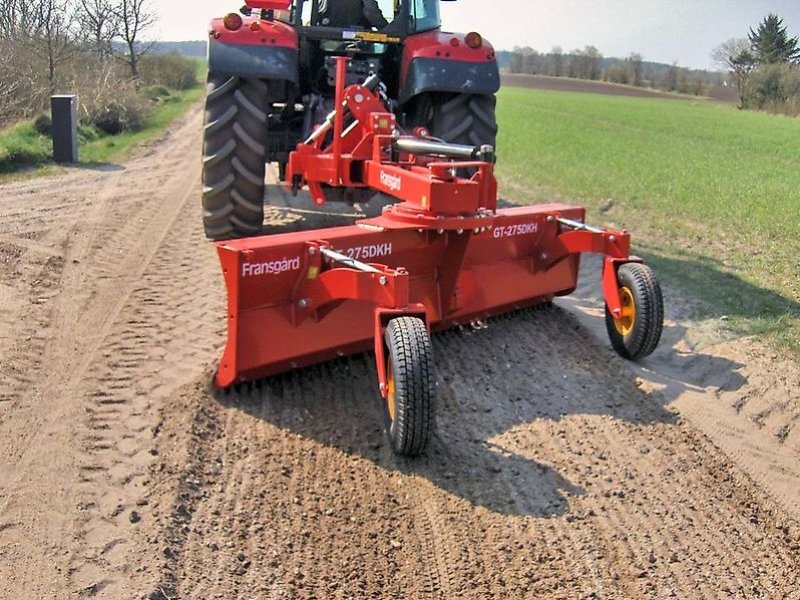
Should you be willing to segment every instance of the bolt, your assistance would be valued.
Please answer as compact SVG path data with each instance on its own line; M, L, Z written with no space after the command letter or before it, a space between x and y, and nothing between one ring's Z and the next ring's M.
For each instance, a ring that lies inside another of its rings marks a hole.
M316 253L316 248L312 246L310 248L309 246L308 252L310 256L314 256Z
M383 286L387 285L388 281L387 277L385 276L380 276L378 280L380 285Z
M609 241L613 243L617 241L617 240L616 236L612 235L609 237Z
M476 228L472 231L476 234L477 234L481 233L481 229L480 228Z
M546 220L549 222L549 223L554 221L555 219L552 215L548 215Z
M541 254L540 255L540 260L545 261L548 259L548 255L547 253L543 253Z
M462 235L464 232L464 230L462 229L458 229L457 232L458 235Z
M444 229L439 229L438 228L437 233L440 235L444 233Z
M297 304L299 308L304 309L308 307L310 302L306 299L300 299Z

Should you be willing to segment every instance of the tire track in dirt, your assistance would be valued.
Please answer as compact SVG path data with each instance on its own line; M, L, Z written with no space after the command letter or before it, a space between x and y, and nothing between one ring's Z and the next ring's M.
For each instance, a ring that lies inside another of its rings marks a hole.
M207 302L191 302L185 295L198 273L185 251L179 265L164 240L167 233L182 236L177 245L195 253L201 242L194 227L184 225L195 220L197 210L192 200L198 195L199 169L194 151L199 142L201 112L197 108L168 144L156 144L147 155L98 183L86 174L65 177L66 193L84 200L54 213L50 221L20 220L14 210L0 214L0 222L16 222L15 233L41 240L61 240L65 268L47 270L57 291L46 314L26 322L47 329L46 344L16 353L16 371L38 372L39 378L12 385L13 406L3 416L4 442L4 451L13 460L1 479L0 514L20 537L47 540L57 558L58 577L52 582L41 582L41 557L12 552L9 563L11 589L39 590L39 596L58 597L73 588L111 597L124 597L129 569L130 506L140 493L137 480L146 476L153 402L180 382L181 374L192 380L202 369L194 358L187 364L181 360L192 351L206 354L217 331L188 326L185 320L172 318L171 309L187 309L195 323L202 322ZM61 493L44 512L20 501L38 488L60 488ZM167 372L160 350L176 350ZM41 184L41 180L18 188L19 199ZM154 347L160 323L166 324L161 347ZM49 447L70 447L66 456L53 454ZM164 303L151 304L152 297L166 290ZM17 537L3 541L12 549L21 546ZM139 376L152 372L150 381L142 385ZM28 250L43 250L28 242L21 243ZM182 227L174 225L180 214Z
M224 598L233 588L239 596L284 598L405 597L680 597L690 590L698 598L791 594L798 581L794 526L723 455L625 373L624 363L592 338L576 317L558 308L542 312L526 312L491 321L488 330L447 332L434 338L440 390L439 430L429 455L411 462L393 456L382 438L370 357L360 356L273 378L252 390L221 397L198 385L173 409L181 414L194 405L219 413L222 425L212 452L221 471L202 485L198 502L183 507L193 517L189 535L169 552L174 557L164 574L181 598ZM172 480L200 480L197 465L171 473ZM171 424L176 415L168 407L162 431L180 437ZM167 532L180 531L184 521L163 520Z
M691 311L680 297L667 291L667 318L671 320L659 349L639 366L625 362L628 371L641 379L643 388L657 401L678 411L704 433L783 507L793 519L800 520L800 432L797 425L800 420L800 370L796 363L752 339L719 342L719 324L712 322L698 323L691 320ZM601 301L597 296L598 278L583 277L575 296L567 302L581 317L581 322L597 336L604 336ZM588 262L589 272L597 272L599 262L590 258Z
M223 288L214 254L201 235L198 200L199 112L179 129L122 172L107 174L117 186L102 209L91 204L104 185L84 173L68 173L48 203L71 197L60 211L34 210L0 199L2 234L26 242L0 241L0 270L14 279L0 298L24 292L23 309L1 303L3 322L14 312L11 334L0 334L11 363L39 376L2 388L10 401L0 404L0 445L11 467L0 476L0 595L45 597L260 598L442 597L485 598L561 597L791 597L799 583L800 527L690 423L665 408L663 391L593 338L594 323L560 308L517 313L490 321L487 330L458 329L434 337L439 393L439 426L430 451L418 461L395 457L385 442L371 356L361 355L276 377L228 395L210 389L211 365L223 340ZM267 211L272 228L335 224L351 216L315 213L277 193L281 205ZM12 186L17 198L46 195L52 180ZM763 417L764 427L773 427L774 411Z

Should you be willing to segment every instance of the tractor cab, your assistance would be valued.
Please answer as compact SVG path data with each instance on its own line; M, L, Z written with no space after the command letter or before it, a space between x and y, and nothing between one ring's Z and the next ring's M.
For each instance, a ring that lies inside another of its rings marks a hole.
M275 17L296 27L317 28L317 34L325 34L320 28L335 30L326 32L336 37L341 30L370 31L376 30L392 36L403 37L407 35L439 28L441 24L439 8L439 0L376 0L381 14L389 24L385 27L373 27L359 23L331 23L327 17L330 3L337 0L294 0L284 3L288 8L273 12ZM257 6L267 4L268 2L247 2L247 10L258 10Z
M207 236L215 240L252 235L262 229L266 163L277 163L280 180L292 186L285 178L290 154L313 134L335 108L336 78L340 64L345 70L345 88L372 80L385 110L392 114L400 131L425 130L438 139L461 146L496 145L495 95L501 83L494 49L477 31L464 34L441 31L440 0L373 0L357 1L351 12L343 0L248 0L243 10L212 20L209 30L208 64L209 68L204 149L204 223ZM364 202L340 184L326 199Z
M377 73L386 83L390 97L397 97L403 58L403 44L408 36L436 30L441 27L439 0L377 0L377 7L382 18L388 23L384 26L373 26L363 17L355 23L336 22L331 9L336 0L293 0L285 10L274 11L273 17L291 25L297 32L300 43L299 67L308 76L299 82L302 93L311 93L326 97L332 96L335 68L331 57L346 56L351 58L347 79L348 85L361 82L371 73ZM251 12L262 2L248 2L254 7L246 9Z

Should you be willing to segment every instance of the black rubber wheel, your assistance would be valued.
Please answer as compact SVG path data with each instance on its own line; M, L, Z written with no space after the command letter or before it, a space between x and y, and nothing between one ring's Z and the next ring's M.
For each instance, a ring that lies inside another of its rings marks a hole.
M435 380L431 341L424 322L416 317L399 317L390 321L385 332L385 341L387 348L387 376L388 388L386 401L383 403L387 434L393 450L398 454L408 456L418 456L426 449L435 425Z
M606 304L605 317L607 331L613 348L624 358L631 360L638 360L647 356L655 350L660 340L663 328L664 312L662 291L654 272L648 266L638 263L627 263L620 267L617 274L623 310L619 318L614 317Z
M253 235L260 231L264 216L267 122L267 81L209 73L206 100L203 160L203 221L206 236L214 241Z
M409 118L411 127L424 126L434 138L438 138L448 143L475 146L490 145L496 148L496 140L498 129L496 118L496 95L452 94L424 94L416 99ZM471 173L460 173L461 176L471 175Z

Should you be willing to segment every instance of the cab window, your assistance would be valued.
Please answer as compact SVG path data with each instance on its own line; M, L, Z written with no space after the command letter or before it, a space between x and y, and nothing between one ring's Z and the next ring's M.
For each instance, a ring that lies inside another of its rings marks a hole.
M439 0L410 0L411 24L412 31L424 31L440 27L441 23L439 9Z

